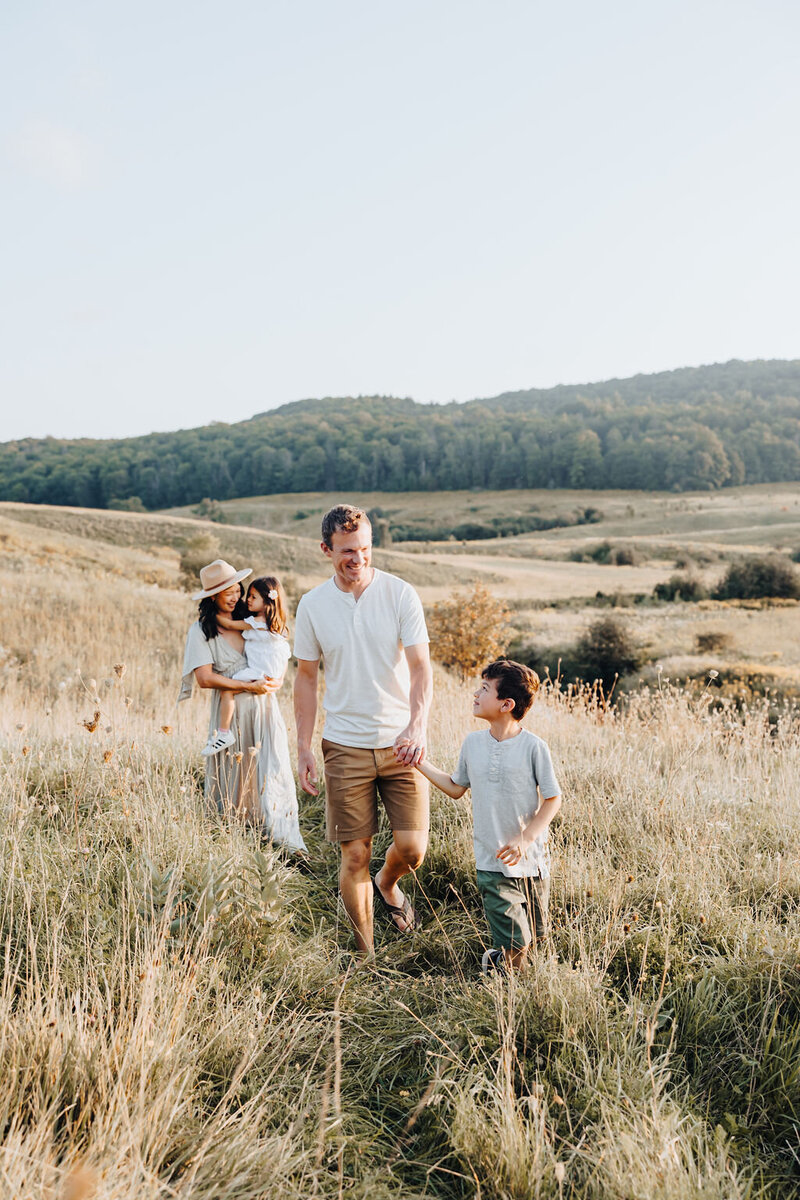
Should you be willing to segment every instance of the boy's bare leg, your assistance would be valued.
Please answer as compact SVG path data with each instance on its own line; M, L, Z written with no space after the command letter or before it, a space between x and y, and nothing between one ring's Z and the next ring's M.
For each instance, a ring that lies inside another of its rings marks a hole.
M357 949L360 954L371 954L373 950L373 905L372 886L369 870L371 856L372 838L341 842L340 890L344 905L353 928Z
M398 880L422 864L427 847L428 835L426 830L400 830L394 832L383 866L376 874L375 881L387 903L399 908L403 905L404 896L398 885ZM404 931L409 928L409 923L399 916L395 922L399 930Z

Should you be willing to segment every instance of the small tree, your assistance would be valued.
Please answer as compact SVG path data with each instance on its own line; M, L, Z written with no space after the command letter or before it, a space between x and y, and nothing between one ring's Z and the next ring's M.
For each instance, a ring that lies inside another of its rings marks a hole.
M454 592L450 600L437 603L434 607L429 622L432 655L439 662L458 673L461 679L465 680L477 674L484 665L503 654L508 641L510 612L501 601L497 600L484 585L477 584L470 592Z
M800 598L800 582L792 563L786 558L775 555L751 556L730 565L724 577L712 594L714 599Z
M629 674L637 669L641 661L641 653L626 624L615 616L607 616L593 622L575 647L576 661L581 674L589 682L600 681L606 691L613 685L615 678Z

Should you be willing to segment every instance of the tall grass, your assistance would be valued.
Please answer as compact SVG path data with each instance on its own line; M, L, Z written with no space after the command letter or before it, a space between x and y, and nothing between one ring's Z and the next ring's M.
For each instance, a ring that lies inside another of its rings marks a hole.
M523 976L485 981L477 969L486 934L474 881L469 804L434 797L431 850L412 887L425 927L412 940L383 932L374 968L359 967L336 894L336 850L324 843L322 803L303 802L302 819L315 869L309 878L282 863L246 827L222 822L202 807L200 758L206 708L202 696L177 714L174 705L183 634L193 614L184 597L125 577L125 549L116 576L58 554L57 542L46 565L0 562L4 614L0 770L0 1079L0 1195L12 1197L378 1197L773 1198L800 1195L800 939L797 793L800 771L797 713L790 707L742 711L666 684L611 713L594 697L549 689L527 722L553 746L566 801L555 831L552 940ZM438 672L430 755L450 767L470 722L467 690Z

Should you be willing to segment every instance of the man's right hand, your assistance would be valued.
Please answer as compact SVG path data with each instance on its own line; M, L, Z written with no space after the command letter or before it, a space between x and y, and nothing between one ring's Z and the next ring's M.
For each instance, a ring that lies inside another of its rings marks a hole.
M318 775L316 763L313 753L309 750L299 750L298 755L298 770L300 785L303 791L310 795L315 796L319 794L318 784Z
M245 690L258 695L265 694L269 691L273 690L270 686L270 681L265 677L258 680L251 681L247 684Z

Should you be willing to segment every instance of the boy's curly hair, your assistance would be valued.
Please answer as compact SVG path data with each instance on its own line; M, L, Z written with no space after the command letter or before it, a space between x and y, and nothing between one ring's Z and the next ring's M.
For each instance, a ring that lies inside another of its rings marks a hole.
M367 513L356 506L346 504L336 506L328 511L323 517L321 530L323 543L332 549L332 534L338 531L350 533L355 531L361 523L371 524Z
M484 668L480 674L483 679L497 681L496 690L499 700L511 698L514 702L513 717L520 721L530 708L540 683L537 673L527 666L513 660L502 658L494 661Z

